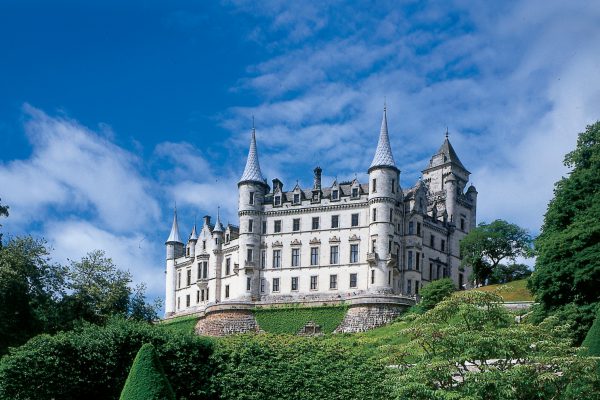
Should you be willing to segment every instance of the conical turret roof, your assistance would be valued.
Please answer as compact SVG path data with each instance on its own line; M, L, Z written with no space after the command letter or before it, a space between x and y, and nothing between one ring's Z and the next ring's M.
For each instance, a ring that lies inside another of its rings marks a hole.
M217 220L217 221L213 229L213 232L223 232L224 230L223 226L220 220L220 212L218 209Z
M393 156L389 139L387 123L386 106L384 109L383 116L381 126L379 139L375 154L369 169L379 167L388 167L397 168Z
M178 223L177 216L177 212L175 208L172 228L170 234L166 242L167 243L171 242L182 243L179 233Z
M440 148L436 154L441 154L445 156L445 162L451 162L455 164L464 169L466 169L460 160L458 156L450 142L447 135L445 140Z
M198 236L196 230L196 224L195 222L191 233L189 239L191 241L196 241L198 240Z
M246 164L243 174L239 182L250 181L259 182L264 184L265 180L262 174L259 163L258 156L255 134L255 130L253 127L250 146Z

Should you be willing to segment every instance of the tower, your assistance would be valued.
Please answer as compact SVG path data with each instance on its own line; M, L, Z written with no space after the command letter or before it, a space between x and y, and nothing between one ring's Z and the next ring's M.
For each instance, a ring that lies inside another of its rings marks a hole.
M249 151L245 168L238 184L238 212L240 223L238 260L241 272L235 288L235 293L247 293L245 297L249 300L258 296L259 280L259 264L258 260L260 252L260 231L262 224L262 206L264 198L269 190L261 171L258 156L255 131L253 126ZM250 291L247 291L248 283L250 283Z
M386 107L384 106L383 116L378 144L373 160L368 170L369 178L369 193L368 197L369 211L369 247L367 259L369 266L369 291L380 293L388 293L393 291L393 267L395 259L392 255L394 250L395 234L396 205L400 192L399 177L401 172L396 166L392 153L388 133Z
M189 237L187 246L186 255L191 258L193 259L195 256L195 251L198 238L196 230L196 224L194 221L194 225L191 233Z
M174 212L174 216L170 234L165 244L166 246L166 285L165 308L166 316L172 315L175 311L175 292L176 286L175 259L176 259L184 255L184 245L180 238L177 217L177 211L175 208Z

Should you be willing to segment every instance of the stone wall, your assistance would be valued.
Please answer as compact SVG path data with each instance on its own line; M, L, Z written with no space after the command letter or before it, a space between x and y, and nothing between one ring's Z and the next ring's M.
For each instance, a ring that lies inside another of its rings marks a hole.
M366 331L389 323L401 315L406 308L400 305L382 304L375 304L373 305L366 305L356 306L349 308L345 317L334 333L353 333Z
M199 320L194 331L199 335L208 336L224 336L241 333L254 332L258 332L258 325L251 310L222 310L217 312L211 313L206 315Z

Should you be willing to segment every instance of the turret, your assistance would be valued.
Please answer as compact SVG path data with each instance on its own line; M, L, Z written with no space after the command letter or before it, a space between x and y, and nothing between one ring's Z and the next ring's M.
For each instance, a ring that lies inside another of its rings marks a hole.
M195 222L191 233L188 240L186 255L191 258L195 258L195 251L198 239L197 233L196 230L196 224Z
M175 259L184 255L184 245L180 239L177 218L177 212L175 208L173 222L170 234L166 242L166 285L165 308L166 317L172 315L175 311L175 290L176 288Z
M456 224L456 220L455 209L456 208L458 191L457 184L457 180L454 174L452 173L446 177L445 181L446 203L445 211L446 213L448 222Z
M248 157L244 171L238 185L238 213L240 222L239 247L239 264L245 274L240 274L236 289L232 288L233 293L246 293L247 278L251 279L251 290L247 297L252 297L258 295L258 262L262 221L262 205L269 188L262 174L259 163L255 131L253 127Z
M471 216L469 226L469 230L474 229L476 226L476 215L477 199L478 193L475 187L471 184L468 189L466 194L467 198L471 202L472 206L471 211Z
M394 243L396 210L396 202L400 195L399 176L400 172L396 165L393 157L388 134L386 108L384 108L378 144L373 160L368 171L369 175L369 204L370 214L369 219L370 223L369 228L370 236L368 261L372 269L369 273L369 282L371 291L378 292L388 292L392 290L393 276L392 278L394 260L393 253L395 247Z

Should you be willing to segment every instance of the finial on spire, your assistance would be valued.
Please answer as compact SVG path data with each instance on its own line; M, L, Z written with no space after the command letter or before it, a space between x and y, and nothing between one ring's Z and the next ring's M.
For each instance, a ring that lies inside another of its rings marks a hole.
M248 181L258 182L265 185L265 179L263 178L258 159L258 155L256 141L254 122L254 116L253 118L253 124L251 137L251 141L246 164L242 177L240 179L239 183L243 182Z
M252 116L252 130L254 134L255 132L255 118L253 114Z
M447 140L449 135L448 130L448 126L446 127L446 131L445 136Z
M386 96L384 94L384 112L386 112L387 106Z
M220 206L218 206L217 215L217 221L213 229L213 232L223 232L223 228L222 224L220 220Z
M380 132L379 138L377 146L374 157L370 166L370 169L376 167L388 167L397 168L393 157L390 143L389 139L387 123L387 104L384 103L384 109Z
M174 214L172 228L169 236L167 240L167 243L172 242L183 243L180 238L178 226L177 213L176 207L175 205Z

